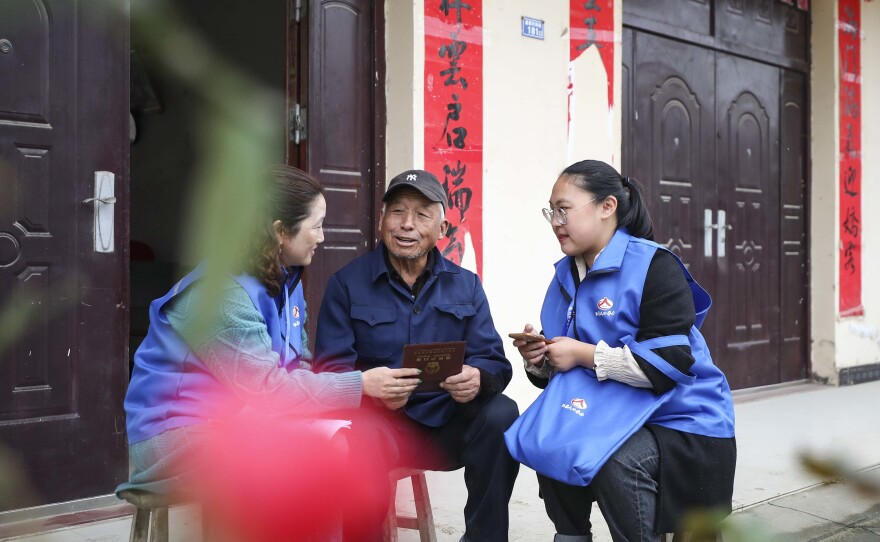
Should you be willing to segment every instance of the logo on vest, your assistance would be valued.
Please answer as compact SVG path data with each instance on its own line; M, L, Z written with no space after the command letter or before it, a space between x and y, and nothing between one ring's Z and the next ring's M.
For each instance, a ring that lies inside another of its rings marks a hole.
M615 311L611 310L614 305L613 301L606 297L604 297L596 303L599 310L595 312L595 316L614 316Z
M300 316L300 311L298 306L294 305L291 311L292 316L295 318L299 318Z
M585 400L578 398L573 398L570 402L570 404L564 402L561 406L561 408L568 410L582 417L584 416L583 410L587 407Z

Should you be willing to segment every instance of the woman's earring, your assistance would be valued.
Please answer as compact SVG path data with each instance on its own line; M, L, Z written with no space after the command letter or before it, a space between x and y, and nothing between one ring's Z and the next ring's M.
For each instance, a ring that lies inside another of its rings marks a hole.
M280 256L282 252L282 246L283 245L279 244L278 249L278 255Z

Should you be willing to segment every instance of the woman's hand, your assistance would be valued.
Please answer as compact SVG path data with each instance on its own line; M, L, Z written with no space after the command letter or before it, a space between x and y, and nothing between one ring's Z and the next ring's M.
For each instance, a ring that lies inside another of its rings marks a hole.
M413 368L403 368L393 369L386 367L377 367L363 372L363 394L372 397L379 399L390 409L396 409L402 407L421 380L417 378L421 370Z
M529 364L540 368L543 365L544 357L547 351L547 345L542 341L538 341L528 342L523 339L515 339L512 344L519 350L521 355ZM534 327L530 324L526 324L523 330L526 333L535 333Z
M559 372L565 372L579 365L589 368L594 368L594 361L595 345L579 341L569 337L553 337L554 344L547 345L547 358L551 365Z

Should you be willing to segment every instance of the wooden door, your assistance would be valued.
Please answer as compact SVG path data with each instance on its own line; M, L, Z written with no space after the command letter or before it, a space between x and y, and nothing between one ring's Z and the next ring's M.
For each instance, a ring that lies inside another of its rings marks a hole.
M780 212L776 218L780 223L781 262L780 269L781 292L780 305L781 336L780 373L779 378L782 382L802 379L808 376L806 363L809 351L809 332L807 309L809 296L808 285L806 199L808 143L807 75L790 70L783 70L781 86L780 127Z
M705 209L716 204L714 169L715 159L715 78L705 76L713 71L714 54L708 50L627 29L626 34L632 41L636 67L632 83L635 98L630 115L632 146L627 152L629 163L625 173L642 181L646 188L649 207L655 226L655 239L668 247L684 261L692 273L703 281L713 281L716 273L713 259L704 255L706 231L703 227Z
M121 11L112 11L98 3L57 0L9 0L3 4L0 39L7 40L8 48L0 56L0 81L4 82L0 105L0 306L17 305L15 317L24 320L24 329L0 355L0 442L23 462L25 475L42 504L110 493L128 473L122 401L126 384L127 286L127 250L128 90L128 23ZM107 228L101 228L101 243L113 252L99 253L94 250L94 204L82 201L94 196L95 171L115 173L114 243L110 243Z
M780 233L779 94L780 68L735 56L717 53L715 65L716 93L716 180L718 200L715 204L715 260L718 273L713 294L716 304L716 361L736 387L752 387L780 382L780 290L785 286L780 280Z
M356 257L372 249L376 242L377 201L385 182L376 172L384 173L381 127L384 123L383 103L384 97L382 69L379 59L384 57L379 19L384 17L382 3L375 0L311 0L290 35L300 49L294 52L289 46L290 73L297 76L290 81L291 108L296 102L307 109L307 138L300 143L292 142L289 148L289 162L309 171L324 183L328 210L324 228L325 239L307 272L306 291L312 337L327 279L331 274Z
M702 329L717 364L725 371L733 388L744 388L804 378L807 374L806 337L806 238L804 204L806 151L806 76L777 65L725 53L704 38L704 44L691 43L631 28L624 28L624 171L645 183L657 240L678 254L713 297L714 306ZM701 3L689 4L693 32L711 29ZM649 17L653 12L647 8L629 20L644 21L655 31L664 27Z

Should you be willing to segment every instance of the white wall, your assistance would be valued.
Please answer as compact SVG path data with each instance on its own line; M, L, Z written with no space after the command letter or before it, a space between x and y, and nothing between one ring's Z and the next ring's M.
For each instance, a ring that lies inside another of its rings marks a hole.
M861 46L862 92L861 100L862 144L862 302L865 315L842 319L838 317L839 281L839 123L840 119L838 74L839 66L839 52L837 40L837 2L813 2L811 97L812 101L811 132L812 183L810 188L811 314L812 349L811 358L813 373L820 380L838 384L840 369L880 362L880 284L871 278L880 257L880 222L871 211L880 203L880 191L877 180L880 175L880 108L877 103L880 98L880 64L871 60L880 46L880 7L877 3L863 0L861 4L862 41Z
M837 275L838 233L837 223L838 196L836 179L838 174L837 147L838 137L837 74L838 58L836 46L836 2L814 2L812 6L811 51L813 63L811 71L811 153L812 161L810 196L810 278L811 362L813 374L836 383L835 354L835 325L838 303Z
M527 0L483 1L484 77L484 154L483 158L484 284L498 331L505 339L506 351L514 366L514 379L507 391L524 409L538 394L520 367L521 358L506 338L508 332L519 331L527 321L540 328L539 313L546 288L553 274L553 263L562 256L555 237L541 214L558 173L572 162L587 158L601 159L618 165L620 157L620 110L608 111L605 72L595 48L587 51L578 61L578 97L576 125L579 129L576 146L569 146L568 127L569 1L532 2ZM386 147L389 176L409 167L423 167L424 1L387 0L386 7L388 134ZM521 36L521 16L544 20L544 41ZM620 81L620 2L616 3L616 81ZM620 103L619 82L615 102Z
M567 164L567 129L568 3L563 1L535 3L524 0L510 0L503 2L484 2L484 282L498 330L505 339L508 357L514 365L514 378L507 393L525 407L539 392L529 383L521 367L521 358L506 337L509 332L521 330L527 321L540 330L539 314L543 297L553 273L552 263L561 257L555 237L540 211L547 205L552 185L558 174ZM538 40L521 36L521 16L545 20L545 40Z
M880 223L873 211L880 202L880 138L880 64L877 60L877 53L880 49L880 6L877 2L862 0L861 7L862 37L861 42L861 65L862 87L861 107L862 179L861 183L862 211L862 302L864 309L864 317L842 319L837 326L837 368L843 368L880 362L880 282L873 280L880 257Z
M386 104L387 114L386 137L386 182L396 174L409 169L422 168L424 163L424 88L423 84L424 48L424 0L386 0L385 5L386 29L385 35L386 59Z

